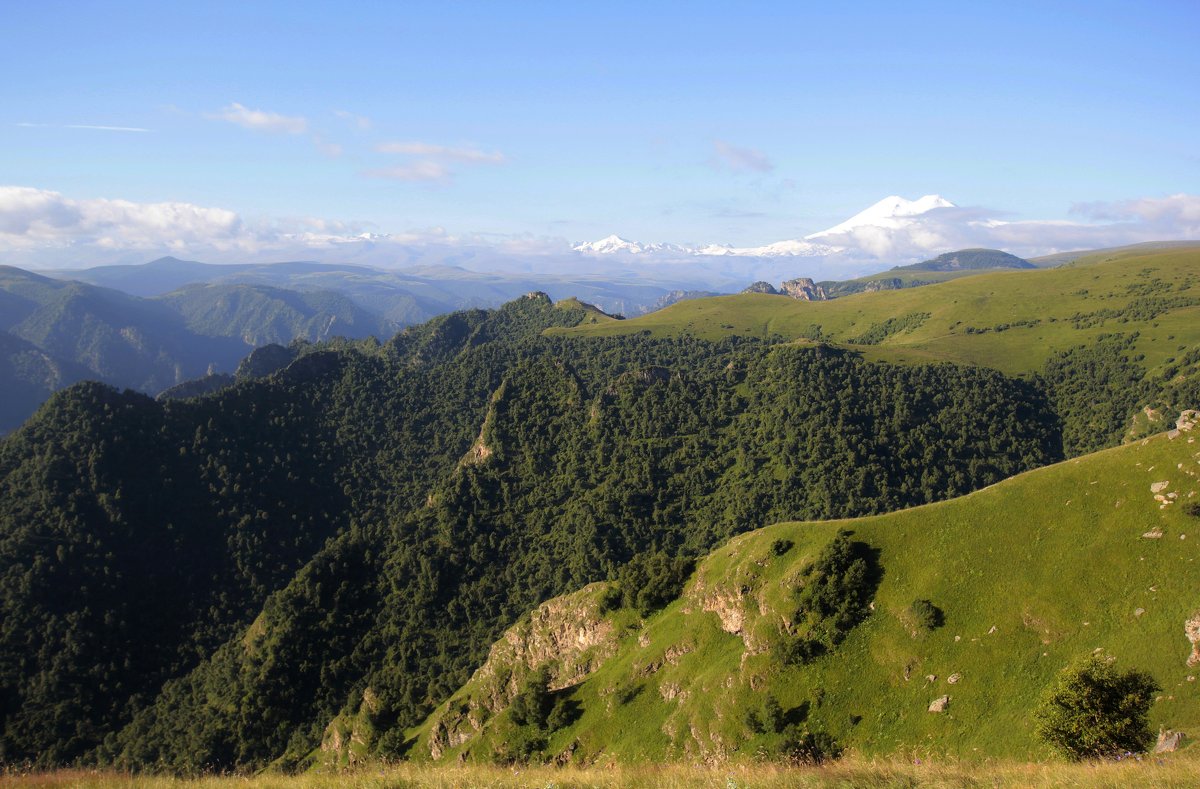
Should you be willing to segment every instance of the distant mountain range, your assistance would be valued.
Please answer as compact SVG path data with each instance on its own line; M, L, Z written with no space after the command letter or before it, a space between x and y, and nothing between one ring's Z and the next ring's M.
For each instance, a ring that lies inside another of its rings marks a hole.
M286 343L299 339L317 342L335 336L358 338L392 335L397 325L360 308L343 295L329 291L293 292L260 285L191 285L151 299L77 281L58 280L7 266L0 268L0 381L6 395L0 403L0 433L14 428L54 391L84 378L152 393L215 370L231 370L251 349L269 343ZM141 267L153 276L155 267Z
M939 209L956 208L955 204L938 195L927 195L913 201L893 195L883 199L845 221L827 229L803 237L755 247L735 247L728 245L712 244L696 247L659 243L642 243L611 235L601 240L577 244L572 248L578 252L604 255L621 254L642 255L655 254L756 257L816 257L833 255L846 250L851 234L862 232L902 230L909 227L919 218Z

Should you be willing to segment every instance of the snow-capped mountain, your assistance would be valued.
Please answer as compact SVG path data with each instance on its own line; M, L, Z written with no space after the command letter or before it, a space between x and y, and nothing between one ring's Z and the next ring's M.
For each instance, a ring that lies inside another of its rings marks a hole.
M718 255L764 257L790 257L799 256L808 257L829 255L839 251L839 248L824 244L816 244L803 240L786 240L759 247L735 247L713 244L694 250L694 254L701 255Z
M761 257L765 258L788 257L823 257L854 250L865 250L875 254L893 243L892 236L917 224L925 214L937 209L956 208L955 204L936 194L910 200L897 196L887 197L838 225L803 237L755 247L736 247L714 243L695 248L668 244L650 244L630 241L614 234L597 241L576 244L573 249L578 252L593 254L645 254L656 253L678 255Z
M805 240L809 240L848 233L863 228L901 229L911 223L917 217L937 208L954 208L956 205L937 194L924 196L916 200L910 200L894 195L885 198L847 220L828 229L805 236Z
M596 241L580 243L572 247L573 251L597 254L611 254L615 253L640 254L659 252L670 252L686 254L690 254L694 251L688 248L666 243L641 243L628 240L614 234Z

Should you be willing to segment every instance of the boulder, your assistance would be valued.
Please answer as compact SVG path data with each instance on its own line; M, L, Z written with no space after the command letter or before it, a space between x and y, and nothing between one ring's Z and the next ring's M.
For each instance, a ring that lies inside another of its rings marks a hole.
M950 696L944 694L943 696L931 702L928 708L928 712L933 713L942 713L948 708L950 700Z
M1185 736L1183 732L1160 729L1153 751L1156 754L1161 753L1174 752L1181 746Z

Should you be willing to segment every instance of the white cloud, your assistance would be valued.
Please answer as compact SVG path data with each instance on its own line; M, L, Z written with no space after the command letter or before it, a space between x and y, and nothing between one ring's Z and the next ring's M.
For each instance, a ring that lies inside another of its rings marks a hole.
M1109 203L1076 204L1070 212L1092 221L1046 220L1007 220L998 212L977 208L940 208L904 220L899 227L861 227L845 233L823 237L823 241L843 248L847 253L900 262L922 258L952 250L975 247L999 248L1021 256L1030 257L1062 251L1120 246L1151 241L1200 239L1200 196L1180 194L1164 198L1147 198Z
M1181 229L1189 236L1200 236L1200 196L1181 193L1161 198L1146 198L1113 202L1078 203L1071 207L1071 213L1084 216L1093 220L1122 221L1140 221L1152 225L1164 225Z
M233 247L251 241L241 219L232 211L177 202L145 203L106 199L72 200L56 192L25 187L0 186L0 250L66 247L97 247L103 249L129 249L171 247L193 244Z
M755 149L738 147L720 139L713 142L714 154L710 163L716 169L728 169L735 172L750 171L766 173L775 169L774 163L762 152Z
M168 253L217 263L304 259L381 265L450 263L478 270L526 271L531 275L579 272L580 260L564 239L520 236L453 236L438 228L404 232L381 231L370 224L308 217L250 220L229 209L181 202L139 203L115 198L74 199L53 191L21 186L0 186L0 253L6 263L38 267L87 266L110 262L141 262ZM1076 214L1109 221L1011 221L985 209L941 208L905 219L907 223L894 227L864 227L820 240L838 250L809 257L709 257L678 249L639 257L635 266L625 259L588 257L587 276L677 277L704 289L735 288L755 279L777 281L795 276L846 277L927 258L944 251L972 247L997 247L1025 257L1065 250L1100 248L1149 241L1200 238L1200 195L1174 195L1076 207ZM436 182L450 177L446 164L420 159L371 173L377 177Z
M235 102L223 108L220 112L207 116L213 119L226 121L253 130L273 133L302 134L308 130L308 122L306 118L298 116L287 116L267 111L248 108L239 103Z

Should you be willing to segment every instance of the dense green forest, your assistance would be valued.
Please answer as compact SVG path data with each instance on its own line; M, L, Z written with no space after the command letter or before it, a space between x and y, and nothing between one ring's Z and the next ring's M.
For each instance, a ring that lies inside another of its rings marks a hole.
M0 446L0 762L100 762L188 771L296 764L318 743L328 720L372 691L371 717L387 753L403 751L402 727L413 725L463 683L502 629L541 600L611 576L647 553L686 563L732 535L776 520L864 515L951 497L1063 457L1061 427L1044 387L979 367L878 365L834 348L746 339L545 337L544 327L576 325L592 312L533 293L498 310L454 313L405 331L384 345L369 341L307 347L283 370L267 378L247 377L211 396L162 402L92 383L63 390Z

